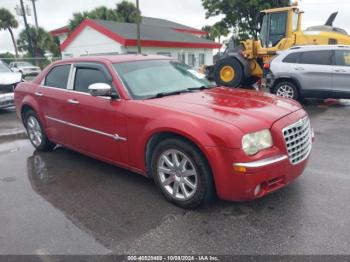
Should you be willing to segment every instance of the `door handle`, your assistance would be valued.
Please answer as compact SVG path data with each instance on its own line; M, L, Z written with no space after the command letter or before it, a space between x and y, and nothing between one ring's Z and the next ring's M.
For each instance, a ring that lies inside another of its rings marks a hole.
M305 69L302 67L298 67L294 69L298 71L303 71Z
M67 102L71 104L79 104L79 101L78 101L74 99L68 99Z
M43 94L39 92L35 92L34 94L39 97L43 96Z
M346 70L342 69L336 69L333 71L340 73L338 72L345 73L346 73Z

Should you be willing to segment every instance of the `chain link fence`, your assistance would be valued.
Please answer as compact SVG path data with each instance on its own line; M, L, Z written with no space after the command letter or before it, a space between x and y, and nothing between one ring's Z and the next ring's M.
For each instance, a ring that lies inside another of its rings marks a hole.
M33 65L38 66L42 69L43 69L48 65L54 62L63 59L60 57L31 57L15 58L1 57L0 55L0 60L1 60L6 63L9 64L12 62L27 62Z

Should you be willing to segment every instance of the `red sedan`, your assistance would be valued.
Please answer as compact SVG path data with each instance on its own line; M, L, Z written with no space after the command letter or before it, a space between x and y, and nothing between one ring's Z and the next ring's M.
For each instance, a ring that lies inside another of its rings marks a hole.
M222 199L237 201L243 201L258 198L283 187L291 182L303 172L311 150L313 134L307 114L297 102L258 92L216 87L200 74L183 64L169 58L154 56L120 55L121 56L79 58L60 61L49 66L32 82L22 83L18 85L15 91L16 110L28 132L30 141L37 150L51 150L58 144L109 163L117 165L153 179L167 199L183 207L195 207L208 201L215 195Z

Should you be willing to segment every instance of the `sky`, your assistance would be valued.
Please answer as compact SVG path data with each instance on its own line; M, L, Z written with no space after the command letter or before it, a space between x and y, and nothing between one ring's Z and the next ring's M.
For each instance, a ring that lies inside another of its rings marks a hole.
M199 29L206 24L211 25L220 20L220 17L211 18L207 20L205 18L205 11L201 4L201 0L139 0L142 14L146 16L162 18L187 25ZM39 25L49 31L66 25L74 12L89 10L102 5L113 8L119 0L36 0ZM350 34L350 20L347 16L350 12L350 1L330 0L300 0L299 5L305 12L302 24L304 28L311 26L324 24L327 19L332 12L339 11L338 16L335 21L335 26L346 29ZM0 31L0 53L7 51L13 52L13 46L8 31ZM15 7L21 2L18 0L0 0L0 8L8 8L15 16ZM15 30L15 37L24 27L23 18L16 15L16 17L19 22L19 29ZM28 20L29 24L34 24L34 17L29 15ZM30 0L24 0L25 5L32 7Z

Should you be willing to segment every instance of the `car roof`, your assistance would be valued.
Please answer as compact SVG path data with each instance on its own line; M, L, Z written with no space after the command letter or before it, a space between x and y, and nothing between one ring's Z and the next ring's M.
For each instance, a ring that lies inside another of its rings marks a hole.
M170 60L175 59L170 57L157 55L145 55L131 54L127 54L125 55L121 55L99 56L88 56L73 58L66 58L59 61L56 63L69 63L90 62L103 62L116 63L131 62L136 61L157 60Z
M285 51L292 51L296 50L300 51L321 50L337 50L350 49L350 46L346 45L306 45L302 46L296 46L292 47Z

